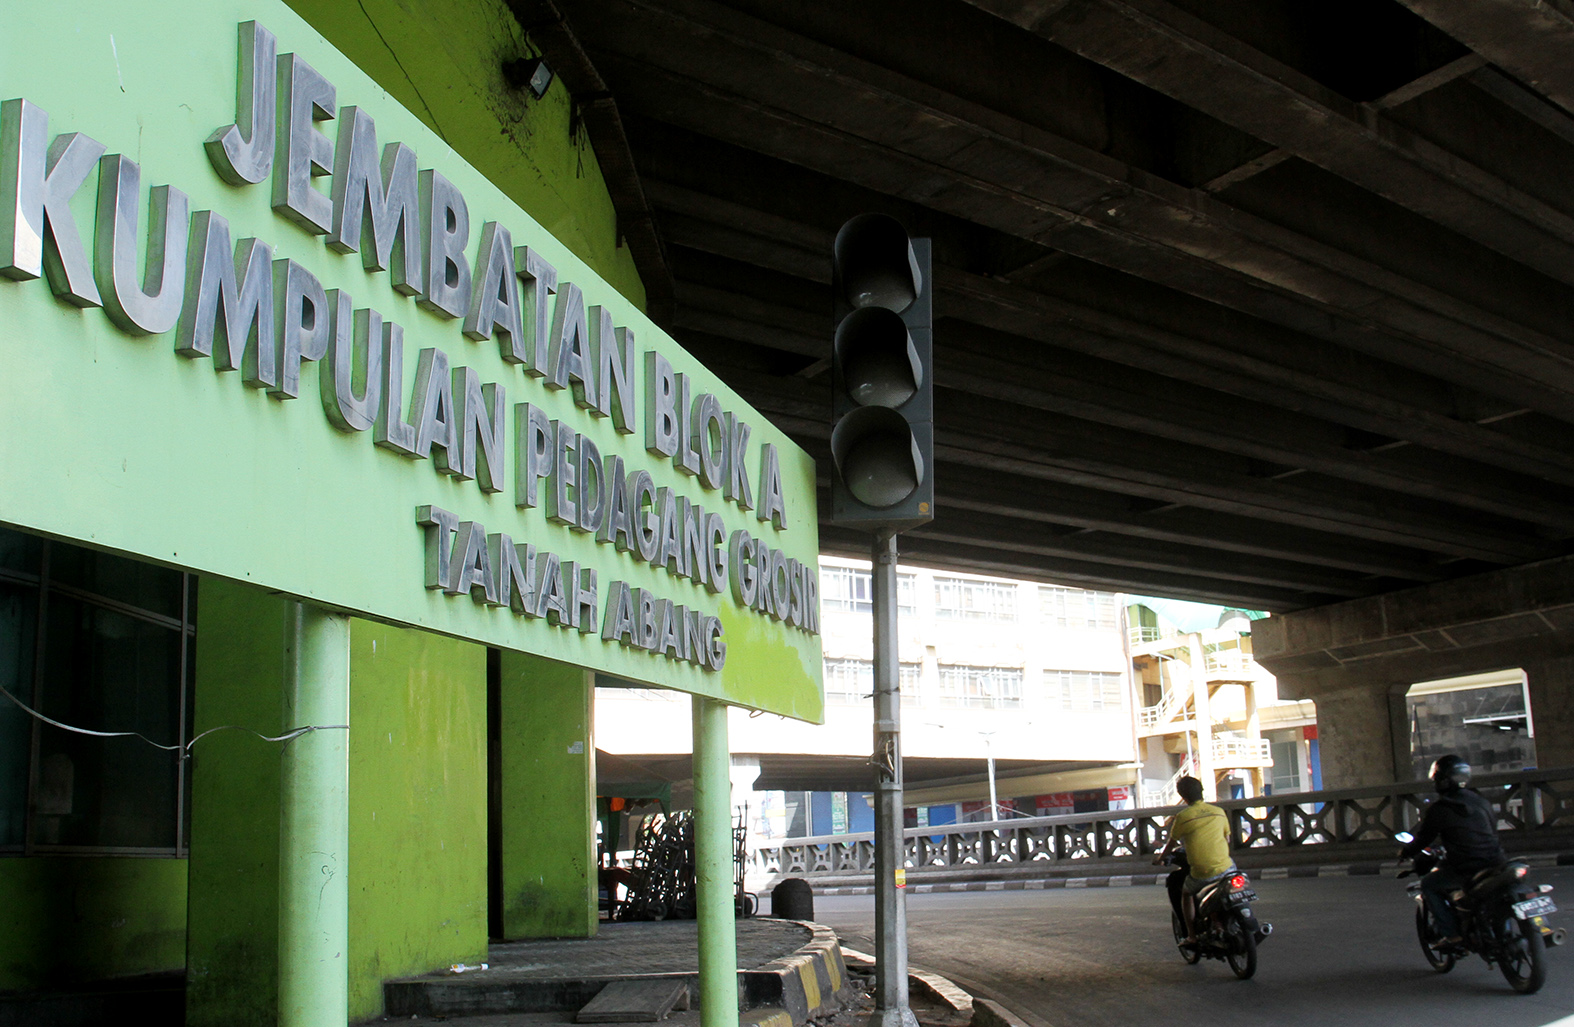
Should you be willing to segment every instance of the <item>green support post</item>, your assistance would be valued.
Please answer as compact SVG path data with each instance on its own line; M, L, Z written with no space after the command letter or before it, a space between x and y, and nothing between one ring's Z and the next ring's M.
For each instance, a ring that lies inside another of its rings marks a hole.
M727 704L695 695L692 700L695 834L700 1000L702 1027L738 1027L737 951Z
M348 815L349 617L293 602L286 615L285 640L284 724L289 729L311 725L336 728L309 732L286 743L281 759L279 895L279 1027L344 1027L348 1014Z

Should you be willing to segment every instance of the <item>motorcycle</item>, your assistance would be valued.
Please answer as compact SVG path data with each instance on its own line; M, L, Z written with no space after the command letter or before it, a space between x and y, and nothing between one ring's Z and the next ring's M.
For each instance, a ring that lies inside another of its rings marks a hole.
M1464 888L1452 892L1449 897L1457 915L1462 941L1446 946L1423 896L1421 880L1442 866L1436 846L1417 855L1409 869L1402 869L1398 877L1418 876L1406 889L1416 902L1417 935L1427 962L1439 973L1449 973L1460 957L1473 953L1481 956L1489 967L1496 965L1510 986L1521 995L1537 992L1546 980L1545 950L1565 943L1566 930L1552 927L1546 918L1557 909L1550 895L1552 884L1531 885L1526 879L1530 868L1525 862L1511 861L1504 866L1485 869L1474 875ZM1407 845L1414 838L1408 832L1399 832L1394 838Z
M1195 926L1198 940L1195 944L1186 942L1187 933L1181 907L1181 891L1190 867L1183 851L1176 851L1165 861L1176 867L1166 880L1172 907L1172 929L1177 947L1187 964L1197 964L1203 957L1226 961L1237 978L1244 980L1253 976L1257 967L1257 946L1274 931L1272 924L1258 921L1249 904L1258 899L1244 872L1236 871L1208 883L1196 895Z

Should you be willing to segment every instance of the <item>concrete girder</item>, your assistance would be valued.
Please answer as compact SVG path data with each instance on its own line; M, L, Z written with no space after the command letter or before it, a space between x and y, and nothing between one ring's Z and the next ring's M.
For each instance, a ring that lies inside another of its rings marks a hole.
M939 316L955 318L1170 379L1274 409L1288 411L1565 484L1574 484L1574 452L1522 440L1369 388L1376 375L1364 382L1340 371L1342 362L1326 359L1319 374L1313 374L1200 337L1194 337L943 265L936 268ZM812 281L828 281L827 253L832 233L668 185L651 186L651 194L665 211L680 210L687 216L669 224L671 242L766 266ZM815 319L791 310L792 333L780 337L729 313L720 293L711 289L705 311L684 314L678 326L775 345L788 351L812 355L827 348L812 349L808 335ZM1348 469L1365 481L1370 474L1405 476L1403 468ZM1449 483L1452 492L1469 486L1454 475ZM1296 465L1291 456L1272 458ZM1302 345L1327 345L1304 339ZM1359 455L1343 451L1353 462Z
M1565 362L1566 344L1427 286L1016 121L764 23L701 2L681 3L682 14L631 2L599 7L593 53L613 78L644 81L640 113L836 174L853 173L876 189L1094 260L1407 366L1477 383L1484 390L1551 413L1574 417L1574 366Z
M1106 337L1082 333L1087 345L1068 353L1063 347L1026 345L1019 337L979 336L963 327L946 331L946 345L935 353L936 370L949 389L1248 459L1284 465L1273 477L1281 479L1306 471L1365 486L1433 500L1547 527L1564 536L1574 531L1574 507L1553 489L1504 474L1492 467L1429 466L1391 452L1362 452L1345 445L1334 428L1280 407L1219 395L1200 386L1180 385L1144 368L1125 368L1077 355L1102 351ZM678 294L685 304L677 326L812 356L824 354L829 333L824 316L765 302L724 288L679 283ZM1079 329L1039 319L1022 331L1058 340ZM823 407L823 396L817 395L802 410L809 416ZM754 381L752 386L770 392L770 383Z
M1471 0L1467 4L1454 0L1398 0L1407 7L1568 111L1574 114L1574 11L1558 0Z
M1164 0L1099 0L1053 11L1031 0L967 0L1013 24L1247 132L1283 151L1316 165L1566 283L1574 283L1574 218L1539 198L1518 190L1462 155L1449 152L1387 118L1382 110L1481 66L1480 60L1445 69L1447 80L1432 75L1377 103L1355 103Z
M1279 678L1283 694L1317 698L1314 693L1360 683L1427 680L1522 665L1525 660L1574 654L1574 557L1563 557L1276 617L1254 623L1252 635L1254 658ZM1284 692L1284 681L1296 682L1293 688Z

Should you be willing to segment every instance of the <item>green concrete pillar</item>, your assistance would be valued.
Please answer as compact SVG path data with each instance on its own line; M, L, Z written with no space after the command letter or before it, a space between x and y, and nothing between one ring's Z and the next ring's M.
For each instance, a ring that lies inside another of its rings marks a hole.
M309 732L287 743L281 756L278 937L280 1027L344 1027L348 1014L348 819L349 733L345 728ZM295 602L286 611L285 643L284 720L286 727L349 725L349 617Z
M595 765L592 732L593 674L580 667L512 652L502 652L500 661L498 745L500 778L499 829L500 886L504 937L511 939L552 937L586 938L595 936L598 920L595 845Z
M738 1005L736 924L733 858L728 708L724 703L699 696L692 697L696 883L697 889L700 1003L703 1027L738 1027Z
M263 590L205 575L199 587L194 734L225 725L250 729L218 732L205 736L193 749L187 940L186 1027L278 1027L278 896L280 745L261 741L254 733L276 737L282 730L283 646L288 603Z

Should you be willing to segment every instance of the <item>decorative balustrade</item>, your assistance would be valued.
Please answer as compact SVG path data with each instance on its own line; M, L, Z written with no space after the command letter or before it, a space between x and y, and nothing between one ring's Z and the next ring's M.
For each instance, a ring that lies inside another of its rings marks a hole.
M1096 812L906 829L905 866L915 870L1019 865L1150 855L1162 844L1164 824L1176 807ZM1364 842L1390 842L1397 831L1413 830L1434 792L1429 781L1348 790L1294 793L1218 802L1229 817L1236 848L1252 848L1266 855L1317 846L1340 846ZM1534 843L1533 835L1560 832L1574 839L1574 768L1478 776L1474 785L1497 808L1500 830L1511 847ZM868 874L873 872L874 851L871 833L791 839L752 849L749 870L762 875Z

